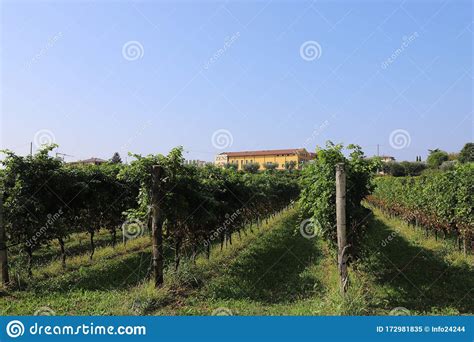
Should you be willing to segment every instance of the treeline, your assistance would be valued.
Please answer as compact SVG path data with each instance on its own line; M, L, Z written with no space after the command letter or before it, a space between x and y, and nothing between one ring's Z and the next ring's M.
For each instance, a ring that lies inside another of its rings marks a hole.
M412 176L417 176L422 174L454 170L457 165L474 161L474 143L466 143L459 153L448 153L437 148L429 150L429 154L425 163L421 161L421 156L417 156L415 162L405 161L399 162L393 161L382 163L379 170L384 174L397 177Z
M389 161L391 162L382 163L380 170L385 174L397 177L408 176L415 176L420 175L423 171L427 169L427 165L422 162L417 162L401 161L403 162Z
M129 165L110 163L99 165L71 166L48 155L55 146L48 146L31 156L18 156L9 151L5 151L4 168L0 173L2 199L3 228L6 232L6 247L9 252L26 253L28 274L32 274L33 252L54 240L58 240L63 267L66 267L65 240L73 233L88 233L90 238L90 260L94 253L94 234L102 228L110 231L112 244L116 244L116 231L122 228L126 236L139 236L152 224L152 216L157 204L160 214L160 229L164 243L175 246L174 267L178 269L184 249L191 250L193 260L201 250L210 256L210 246L215 240L223 244L231 244L234 233L239 234L246 225L260 222L287 206L299 193L296 174L265 172L253 174L218 168L212 165L201 167L185 165L181 147L174 149L166 156L161 155L135 156L135 160ZM155 195L151 169L158 164L162 171L160 178L158 201L153 201Z
M303 169L300 179L302 189L299 201L302 218L310 218L309 224L315 232L336 244L337 240L336 221L336 178L335 173L337 164L344 164L346 176L346 207L347 241L351 247L350 251L353 255L357 255L357 248L364 229L364 223L369 211L362 206L361 201L371 192L371 180L372 176L380 165L380 161L373 159L364 159L364 153L358 145L350 145L346 148L350 152L348 158L343 154L344 148L341 144L335 145L328 141L326 148L317 150L316 162L307 164Z
M440 232L445 238L448 233L455 233L458 237L458 241L463 241L465 253L467 251L474 236L474 203L473 199L474 191L474 163L458 164L455 170L424 175L416 177L377 177L374 182L375 189L372 195L367 197L370 203L380 208L386 215L399 217L414 227L422 227L429 231L433 231L437 237Z

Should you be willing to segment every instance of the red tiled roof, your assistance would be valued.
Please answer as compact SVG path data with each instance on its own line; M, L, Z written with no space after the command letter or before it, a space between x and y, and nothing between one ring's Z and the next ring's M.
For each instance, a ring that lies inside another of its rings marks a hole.
M297 148L299 149L290 149L268 150L247 151L235 152L224 152L219 154L224 155L226 155L230 157L249 156L263 156L268 155L293 154L297 154L298 152L302 152L306 150L302 148Z
M93 157L88 159L83 160L79 160L74 162L71 162L71 164L74 163L104 163L108 161L98 158Z

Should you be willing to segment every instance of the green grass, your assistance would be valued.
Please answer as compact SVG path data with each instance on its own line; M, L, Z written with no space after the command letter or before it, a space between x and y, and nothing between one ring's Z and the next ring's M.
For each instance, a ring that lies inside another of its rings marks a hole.
M390 308L401 307L407 308L413 314L474 314L474 259L472 255L465 257L457 248L451 239L436 241L434 236L426 237L424 231L409 226L400 220L384 217L378 209L372 209L375 215L369 227L369 233L365 242L365 254L360 268L366 274L370 276L372 298L371 302L372 310L375 314L385 314Z
M220 245L213 246L210 261L200 254L195 264L185 257L177 273L168 267L165 273L165 286L157 291L150 280L150 238L146 236L128 242L126 246L118 245L114 248L106 245L96 250L93 263L89 262L87 249L80 253L76 236L69 245L77 253L69 258L67 269L63 270L58 259L34 269L34 279L25 284L25 290L0 291L0 315L31 314L45 306L62 315L208 315L220 308L237 315L350 315L389 314L395 307L405 307L413 314L473 314L474 276L472 256L466 258L454 246L452 241L435 241L434 237L425 238L424 232L409 227L400 221L386 218L377 209L369 223L361 259L350 266L350 290L343 299L339 292L339 278L334 250L323 240L316 238L308 240L299 234L297 210L289 209L259 227L249 227L241 237L235 236L232 244L220 251Z
M119 245L115 248L108 246L97 249L92 264L88 258L88 251L68 258L66 271L62 269L59 259L33 270L33 280L23 281L23 290L0 291L0 315L18 314L31 315L39 308L46 306L58 314L77 315L110 315L149 314L158 307L178 299L213 278L245 248L271 229L273 223L288 214L284 212L261 227L250 227L243 233L241 238L234 237L233 244L220 251L218 245L212 247L210 261L200 254L195 265L188 260L183 260L179 272L172 271L170 266L165 273L166 287L156 291L149 280L151 253L149 236L129 241L126 245ZM171 251L167 248L167 255Z
M363 307L364 298L360 287L354 286L345 300L341 298L338 288L338 274L334 261L335 255L324 242L313 239L309 240L300 235L298 228L299 224L296 212L292 211L274 223L270 231L245 249L234 259L224 267L207 283L192 295L182 299L178 304L169 305L156 310L154 314L167 315L201 315L211 314L215 309L224 308L237 315L312 315L335 314L362 314L359 308Z
M34 254L33 263L34 267L41 267L55 261L60 259L60 248L57 240L51 240L48 245L41 246L39 249L34 251L33 256ZM89 235L85 233L78 233L72 234L69 238L65 240L65 247L68 257L89 253L90 250ZM102 229L95 234L94 239L95 245L97 249L108 246L111 246L112 242L110 232L105 229ZM10 261L13 264L25 262L24 258L19 258L15 253ZM120 230L117 230L117 244L122 243L122 235Z

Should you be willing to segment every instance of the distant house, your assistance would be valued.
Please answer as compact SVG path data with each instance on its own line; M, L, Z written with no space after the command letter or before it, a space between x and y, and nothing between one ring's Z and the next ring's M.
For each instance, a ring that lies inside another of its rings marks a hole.
M381 160L381 161L386 163L395 161L395 158L393 156L389 156L383 155L379 157Z
M69 164L72 165L99 165L107 162L108 161L99 158L95 158L94 157L87 159L83 160L79 160L74 162L67 163Z
M378 156L383 163L390 163L395 161L396 160L393 156L383 155L382 156ZM383 166L382 168L377 171L378 174L383 175L387 174L384 170Z

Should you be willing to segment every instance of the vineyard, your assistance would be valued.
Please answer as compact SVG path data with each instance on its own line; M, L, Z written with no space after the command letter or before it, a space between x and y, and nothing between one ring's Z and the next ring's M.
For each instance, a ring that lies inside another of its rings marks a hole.
M358 244L358 240L363 234L363 227L369 211L361 205L362 200L371 192L371 179L379 163L375 161L367 161L360 147L353 145L348 145L349 158L344 157L342 145L335 145L328 143L327 147L318 151L316 162L303 169L301 180L302 191L299 200L302 217L310 217L314 226L320 234L334 243L336 242L336 203L335 170L337 164L344 164L347 175L347 189L346 198L348 230L349 244L355 248Z
M448 233L456 234L458 243L463 241L463 248L465 253L471 249L471 242L474 236L474 204L473 200L474 188L474 164L470 163L458 166L456 170L415 177L381 177L376 179L375 183L376 187L372 195L368 197L368 202L379 208L386 214L393 217L399 217L409 224L415 227L421 227L429 231L433 231L437 239L439 232L445 239Z
M455 170L410 177L376 176L381 161L366 158L358 145L341 146L328 143L325 149L317 149L317 159L300 170L249 172L209 165L202 167L185 164L181 148L175 148L167 155L135 156L131 164L69 165L49 155L54 146L47 146L34 155L23 157L7 151L0 171L2 190L2 216L0 234L0 250L3 286L0 290L0 314L6 314L118 314L122 315L255 314L260 315L389 314L397 307L409 308L415 314L445 314L474 313L474 306L466 297L474 285L474 273L469 247L473 236L472 183L474 168L472 163L458 165ZM341 221L344 225L347 240L340 246ZM342 197L345 217L339 213ZM462 241L465 255L457 250ZM344 188L343 198L338 187L342 184ZM339 182L342 171L345 182ZM440 232L446 239L437 239Z
M226 244L232 244L232 236L250 224L259 224L287 206L298 196L298 186L293 174L278 175L274 173L256 174L239 173L232 169L226 170L210 166L203 168L185 165L181 148L173 149L168 156L156 155L144 157L138 155L130 165L110 164L103 166L85 166L81 167L64 165L61 161L47 155L55 146L48 146L33 156L19 157L8 151L3 163L5 167L2 174L3 194L3 216L8 244L7 249L18 258L27 257L25 263L27 276L31 278L34 261L34 251L57 240L63 268L66 268L68 252L65 247L65 240L73 234L88 233L90 242L89 258L92 263L95 250L95 234L104 229L110 232L112 246L116 244L118 230L122 230L123 238L128 239L142 236L152 224L153 196L159 196L156 200L160 213L159 254L163 258L163 241L174 248L174 268L178 270L182 254L190 255L193 260L204 248L209 259L211 243L218 241L222 247ZM152 165L160 165L162 169L159 194L153 194Z

